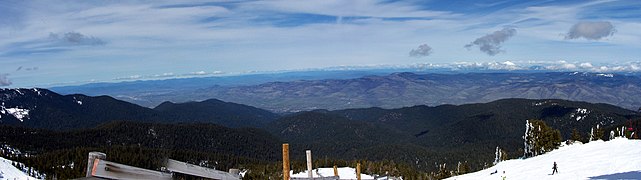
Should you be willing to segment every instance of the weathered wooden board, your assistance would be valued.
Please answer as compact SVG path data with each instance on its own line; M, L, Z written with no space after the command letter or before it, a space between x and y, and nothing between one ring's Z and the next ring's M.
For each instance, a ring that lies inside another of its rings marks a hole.
M144 180L142 179L157 180L171 180L172 176L171 174L130 166L98 159L95 159L93 168L91 172L91 176L112 179L137 179Z
M207 178L221 180L240 180L240 178L233 175L227 172L221 171L216 170L195 165L191 164L170 159L168 159L166 165L167 170L176 173L188 174L189 175Z

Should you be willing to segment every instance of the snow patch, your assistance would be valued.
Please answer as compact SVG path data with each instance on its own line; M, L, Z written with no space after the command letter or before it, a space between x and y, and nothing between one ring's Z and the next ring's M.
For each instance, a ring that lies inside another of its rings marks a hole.
M589 110L582 108L578 108L574 111L576 112L571 113L570 117L572 118L576 118L576 121L581 121L579 120L585 119L590 112Z
M73 99L77 104L81 105L84 103L81 101L76 99L76 97L73 97Z
M618 138L605 142L600 140L584 144L579 143L561 147L558 149L545 154L525 159L514 159L501 162L494 166L477 172L462 175L449 178L451 180L464 180L471 179L476 180L493 179L501 179L501 176L506 176L506 179L521 179L526 180L531 179L535 180L544 179L635 179L641 177L641 147L641 140L631 140L624 138ZM558 165L558 174L552 175L552 166L555 161ZM490 174L496 171L500 172L496 174Z
M356 170L355 168L347 167L339 167L341 168L337 168L338 174L341 180L342 179L356 179ZM311 171L314 178L334 176L334 172L333 168L318 168ZM289 177L303 178L307 178L308 177L308 173L309 172L306 171L295 174L293 174ZM362 174L361 175L361 179L374 179L374 177L370 175ZM294 171L289 171L292 172Z
M544 104L551 102L549 101L541 101L543 102L539 102L533 103L533 106L539 106L546 105Z
M5 112L12 115L23 123L24 119L29 119L29 111L28 109L14 108L7 108L3 110L7 111ZM4 115L4 112L3 113Z
M606 77L610 78L614 77L614 74L605 74L599 73L601 74L596 74L596 76Z
M0 157L0 180L14 180L12 179L24 180L39 179L34 177L29 176L25 173L19 169L13 166L13 161Z

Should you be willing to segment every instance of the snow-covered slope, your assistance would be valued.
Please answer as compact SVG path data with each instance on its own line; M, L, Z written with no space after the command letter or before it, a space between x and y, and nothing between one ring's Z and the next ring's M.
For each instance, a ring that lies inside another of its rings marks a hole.
M38 178L31 177L27 175L12 165L12 161L4 158L0 157L0 180L27 180L36 179Z
M494 166L487 169L476 172L448 178L451 180L466 180L501 179L501 176L506 176L506 179L530 179L534 180L547 179L641 179L641 140L630 140L623 138L619 138L607 142L601 141L595 141L585 144L578 144L562 147L549 153L526 159L516 159L501 162ZM558 165L558 169L559 173L552 175L552 166L555 161ZM492 175L490 174L498 170L498 173Z
M341 179L356 179L356 169L349 167L339 167L341 168L337 168L338 174ZM334 176L334 172L333 168L320 168L312 170L313 178ZM307 171L291 175L290 177L306 178L308 175ZM374 177L369 175L363 174L361 174L361 179L374 179Z

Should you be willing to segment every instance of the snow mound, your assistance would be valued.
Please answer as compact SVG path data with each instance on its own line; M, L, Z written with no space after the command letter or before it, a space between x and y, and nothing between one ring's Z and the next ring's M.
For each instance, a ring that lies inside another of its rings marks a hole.
M501 179L501 176L506 176L506 179L530 179L534 180L547 179L641 179L641 140L629 140L625 138L618 138L607 142L601 141L595 141L585 144L577 144L561 147L558 149L539 156L533 157L526 159L516 159L501 162L494 166L477 172L462 175L449 178L451 180L466 180ZM558 165L558 174L552 175L552 166L555 161ZM498 173L492 175L490 174L498 170Z
M23 172L12 165L13 161L0 157L0 180L15 180L13 179L20 180L25 180L38 179L33 177L29 176Z
M339 167L341 168L337 168L338 174L341 180L342 179L357 179L356 176L356 170L355 168L347 167ZM327 177L334 176L334 172L333 168L318 168L313 170L312 169L312 173L314 178L323 177ZM289 177L303 178L307 178L308 177L308 173L309 172L306 171L295 174L293 174ZM374 179L374 177L369 175L363 174L361 174L361 179Z

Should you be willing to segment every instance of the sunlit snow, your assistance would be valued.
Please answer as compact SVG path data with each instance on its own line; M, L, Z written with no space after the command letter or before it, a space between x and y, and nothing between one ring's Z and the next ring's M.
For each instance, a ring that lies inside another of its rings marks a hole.
M29 176L12 165L12 161L4 158L0 157L0 180L25 180L38 179L33 177Z
M623 138L618 138L607 142L601 141L595 141L585 144L577 144L566 146L545 154L525 159L516 159L501 162L494 166L477 172L462 175L449 178L451 180L481 180L485 179L492 180L501 179L503 175L508 179L530 179L534 180L549 179L641 179L641 140L630 140ZM552 175L552 166L555 161L558 165L558 171L559 173ZM499 173L491 174L496 171Z
M356 171L354 168L348 167L339 167L341 168L337 168L338 174L340 178L341 179L356 179ZM334 172L333 168L320 168L312 170L312 173L314 178L323 177L327 177L334 176ZM305 178L309 177L308 176L308 175L307 171L306 171L295 174L293 174L289 177ZM373 179L374 177L369 175L363 174L361 174L361 179Z
M5 109L6 113L7 113L12 115L22 122L25 120L23 119L28 119L29 111L28 109L14 108L7 108Z

